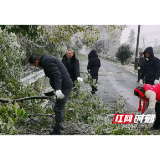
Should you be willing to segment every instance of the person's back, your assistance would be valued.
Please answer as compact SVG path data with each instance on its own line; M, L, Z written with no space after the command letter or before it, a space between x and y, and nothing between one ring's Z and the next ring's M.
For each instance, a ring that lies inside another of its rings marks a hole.
M100 60L98 57L98 56L95 50L93 50L89 53L88 58L88 62L87 69L90 74L92 78L92 81L95 81L95 85L97 83L98 79L98 72L101 65ZM94 94L96 90L97 92L97 89L98 91L97 86L95 86L91 85L92 89L91 93Z
M98 71L101 65L100 60L98 57L98 56L95 50L93 50L89 53L88 58L89 61L88 62L87 70L91 70L89 71L93 79L98 79Z
M50 77L52 87L55 89L58 89L54 87L58 87L60 85L55 85L53 84L58 84L60 80L61 82L61 89L63 90L71 86L72 85L72 81L70 77L69 73L68 73L66 68L60 60L55 57L51 55L48 55L42 54L40 58L39 65L40 66L44 69L45 74L49 79ZM60 75L58 71L58 69L60 71ZM54 77L52 76L54 75ZM53 73L54 71L54 74Z
M146 85L143 85L143 87L145 91L145 92L150 91L146 94L150 96L151 96L152 93L149 92L152 91L156 94L156 96L155 100L160 101L160 84L152 85L148 84L144 84ZM152 97L153 97L153 96L152 95Z
M143 87L140 86L134 89L134 95L139 97L140 98L139 102L139 106L138 111L141 111L141 99L143 99L143 106L142 111L143 115L145 115L150 114L150 115L154 113L154 109L156 113L156 117L154 122L153 127L149 128L152 130L159 130L160 128L160 84L152 85L148 84L144 84L146 85L143 85ZM148 101L149 106L148 106L147 110L143 109L145 108L145 102Z

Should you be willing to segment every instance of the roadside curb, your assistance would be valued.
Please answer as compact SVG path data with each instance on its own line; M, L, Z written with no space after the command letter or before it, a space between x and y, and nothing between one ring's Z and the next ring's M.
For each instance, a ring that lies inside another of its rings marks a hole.
M136 75L138 75L138 72L139 71L129 68L134 66L129 66L128 65L124 66L121 67L123 67L128 71Z
M134 66L128 65L124 65L124 66L120 64L110 61L107 60L102 58L101 56L102 59L114 65L116 65L123 68L128 71L136 75L138 75L138 70L134 70Z

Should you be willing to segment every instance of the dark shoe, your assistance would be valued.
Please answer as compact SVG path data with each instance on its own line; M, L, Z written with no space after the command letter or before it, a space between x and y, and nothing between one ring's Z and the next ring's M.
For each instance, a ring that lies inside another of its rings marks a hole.
M49 136L60 136L60 134L59 133L51 132L53 133L49 133Z
M49 135L61 135L61 132L59 131L52 130L54 131L49 132Z
M49 135L61 135L61 130L63 130L63 128L61 124L57 124L53 127L53 131L50 132Z
M95 88L91 90L93 91L91 92L94 92L99 91L97 90L99 89Z
M160 130L153 127L151 127L150 130L154 131L158 131Z
M91 94L95 94L95 91L91 91Z

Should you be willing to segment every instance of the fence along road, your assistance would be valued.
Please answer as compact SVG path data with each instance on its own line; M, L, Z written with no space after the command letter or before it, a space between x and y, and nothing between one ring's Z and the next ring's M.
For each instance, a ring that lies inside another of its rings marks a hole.
M42 70L39 71L34 73L29 75L30 76L25 77L21 79L20 78L20 83L21 81L23 85L26 86L30 85L30 84L35 82L39 79L45 76L44 71Z

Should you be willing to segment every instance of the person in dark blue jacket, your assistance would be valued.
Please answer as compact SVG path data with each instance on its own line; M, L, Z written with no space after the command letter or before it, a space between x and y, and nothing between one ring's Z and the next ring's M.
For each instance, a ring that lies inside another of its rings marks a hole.
M149 85L159 84L160 70L160 61L156 56L155 58L154 53L152 47L148 47L144 50L143 54L144 54L145 61L144 66L142 70L142 73L140 77L140 84L143 84L143 79L145 82L145 84L151 84ZM148 108L148 104L146 104L145 107L146 110Z
M98 55L96 51L97 50L92 50L88 55L88 62L87 69L90 74L95 85L94 86L92 85L91 84L92 89L91 93L93 94L98 90L96 86L95 86L97 82L98 80L98 72L101 65L100 58L99 60Z
M150 84L152 85L157 84L159 83L160 71L160 60L156 57L154 55L152 47L148 47L144 50L143 54L144 54L145 61L141 76L140 77L140 84L143 84L143 80L142 80L145 76L145 84Z
M141 81L140 80L140 76L142 73L143 68L144 64L144 59L143 52L139 52L139 56L138 67L138 78L137 82Z
M50 79L50 83L51 87L55 90L55 93L57 97L56 102L54 107L55 117L55 121L56 123L54 127L52 132L49 133L53 135L57 134L61 134L63 118L64 118L64 108L67 101L71 92L73 84L69 74L66 68L60 60L53 56L49 55L42 54L41 56L34 54L35 55L31 55L28 62L34 66L44 69L44 72L46 76Z

